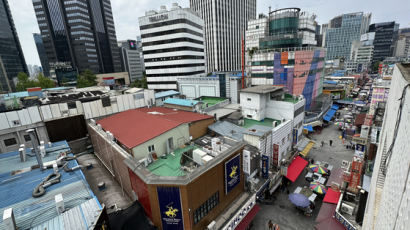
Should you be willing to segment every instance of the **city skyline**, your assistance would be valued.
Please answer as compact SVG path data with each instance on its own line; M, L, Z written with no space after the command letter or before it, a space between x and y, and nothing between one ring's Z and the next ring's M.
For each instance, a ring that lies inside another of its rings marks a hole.
M361 11L365 13L372 13L372 18L371 23L391 21L395 21L400 24L400 28L410 27L410 21L406 14L410 10L408 5L405 0L392 0L389 5L383 7L371 0L365 0L360 2L349 0L342 3L337 7L331 2L321 0L309 2L298 0L291 0L284 2L278 2L263 0L257 0L257 14L262 13L266 14L269 6L273 9L287 7L298 7L305 11L311 12L317 14L317 21L321 24L326 23L335 16L345 13L349 13ZM143 16L147 10L158 10L161 5L165 5L169 8L172 2L177 2L183 7L189 7L189 0L172 1L162 0L157 0L154 5L148 0L131 1L125 0L113 0L112 3L114 21L118 40L135 39L139 34L138 17ZM41 65L32 34L39 32L38 26L31 0L9 0L10 7L27 64Z

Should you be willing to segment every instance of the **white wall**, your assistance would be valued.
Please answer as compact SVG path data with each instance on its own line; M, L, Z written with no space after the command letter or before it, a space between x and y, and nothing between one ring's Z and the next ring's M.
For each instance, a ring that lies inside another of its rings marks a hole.
M286 156L286 154L291 150L292 140L292 121L290 120L285 120L287 121L283 122L272 130L272 147L274 143L279 145L278 163L279 162ZM272 148L272 152L273 154L273 150ZM281 141L283 140L284 142Z
M263 119L261 112L261 103L263 100L260 94L241 92L240 95L240 101L242 109L242 113L246 119L247 118L253 119L259 121Z

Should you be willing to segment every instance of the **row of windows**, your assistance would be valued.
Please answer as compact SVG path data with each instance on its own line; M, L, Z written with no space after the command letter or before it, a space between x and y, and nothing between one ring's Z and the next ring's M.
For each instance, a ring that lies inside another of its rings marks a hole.
M201 74L205 73L204 69L203 71L197 71L181 73L174 73L158 74L147 74L147 77L161 77L178 76L188 76L192 75Z
M140 30L142 30L156 28L160 27L173 25L182 23L190 25L199 29L202 29L203 27L187 19L174 19L176 20L163 21L165 22L152 23L148 25L140 26Z
M180 56L162 57L156 58L144 59L144 62L150 62L167 61L179 60L194 59L200 59L198 60L204 59L204 56L199 56L187 55L183 55L185 56Z
M42 8L42 5L34 5L34 9L38 9Z
M88 14L88 10L83 8L84 7L74 6L70 6L72 7L68 7L67 6L66 11L74 11L78 10Z
M196 63L194 64L189 64L173 65L169 65L153 66L147 66L144 68L149 69L159 69L176 68L181 68L192 67L205 66L205 64L203 63Z
M89 20L79 19L71 19L67 21L69 22L67 23L81 23L79 22L84 23L91 25L89 24L91 24Z
M70 33L73 35L77 35L82 34L89 35L93 35L93 33L85 31L74 31Z
M38 17L37 20L39 21L43 21L47 19L44 17Z
M37 15L41 15L44 14L44 11L41 10L34 13ZM40 5L39 9L41 7Z
M157 32L147 34L143 34L142 33L141 38L147 38L161 36L173 34L180 33L187 33L201 37L203 37L203 34L186 28L180 28L178 29L168 30Z
M64 5L75 4L76 3L87 7L87 4L79 0L72 0L70 1L66 1L65 0Z
M89 16L85 14L78 12L74 12L76 13L69 13L68 12L67 17L82 17L88 19L89 19Z
M183 42L189 42L198 44L203 45L203 43L204 42L189 38L176 38L174 39L170 39L158 41L150 42L146 42L141 45L144 46L148 46L159 45L172 43Z
M219 191L215 193L198 208L194 211L193 216L194 220L194 224L196 224L200 221L214 208L219 204Z
M162 49L158 49L154 50L144 51L143 52L144 55L151 54L163 53L170 52L185 51L189 51L204 52L204 49L200 48L198 48L185 46L183 47L170 48Z
M3 141L5 146L8 147L8 146L12 146L17 144L17 140L14 138L8 138L10 139L6 139ZM24 139L26 143L27 142L31 140L30 136L28 135L24 135Z

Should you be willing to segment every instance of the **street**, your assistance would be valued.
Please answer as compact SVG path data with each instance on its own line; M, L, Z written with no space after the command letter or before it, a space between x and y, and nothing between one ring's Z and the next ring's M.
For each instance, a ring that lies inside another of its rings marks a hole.
M273 205L260 204L261 209L254 219L252 229L268 229L268 221L270 220L280 226L280 229L290 230L309 229L314 229L315 221L322 204L322 198L317 197L315 204L316 207L312 216L306 216L300 211L289 201L287 191L282 192L279 187L273 195L275 198ZM333 171L337 170L340 166L343 160L351 161L353 156L353 150L347 149L339 138L341 132L338 129L335 125L331 124L326 128L324 128L320 134L316 133L310 136L316 143L315 147L309 153L308 158L313 158L322 162L327 162L331 165L333 165ZM290 184L289 189L291 194L297 186L309 186L309 183L305 180L306 170L304 170L295 182ZM329 140L333 140L332 146L329 146ZM325 145L322 147L320 146L323 139Z

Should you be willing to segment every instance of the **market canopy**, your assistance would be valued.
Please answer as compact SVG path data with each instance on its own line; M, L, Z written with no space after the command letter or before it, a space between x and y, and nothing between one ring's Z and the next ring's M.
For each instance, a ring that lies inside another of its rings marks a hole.
M308 163L308 162L301 157L299 156L297 156L291 163L288 167L287 172L286 179L287 177L290 181L295 182L298 177Z
M332 109L330 109L323 118L323 120L328 121L328 122L332 119L336 112L336 110Z
M313 141L309 141L309 142L306 146L300 153L303 157L307 157L308 154L315 144L315 142Z
M255 205L248 213L244 218L238 225L235 229L236 230L243 230L247 229L247 228L250 224L258 212L259 212L260 208L258 205Z
M341 193L340 191L336 191L330 188L327 191L327 192L324 198L323 202L329 203L336 204L340 201L339 200Z
M314 132L313 127L310 125L305 125L304 128L305 129L309 131L310 132Z

